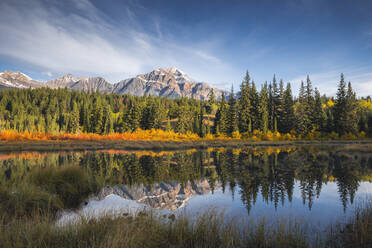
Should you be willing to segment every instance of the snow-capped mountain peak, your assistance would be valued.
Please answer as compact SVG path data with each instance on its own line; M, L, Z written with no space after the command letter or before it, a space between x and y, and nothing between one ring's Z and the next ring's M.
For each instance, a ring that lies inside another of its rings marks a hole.
M160 68L145 74L140 74L133 78L126 79L114 84L110 83L103 78L99 77L79 78L75 77L71 74L67 74L53 80L46 82L38 82L33 80L28 76L20 72L3 71L0 75L0 88L38 88L42 87L55 88L66 88L72 90L87 91L89 92L96 91L108 93L127 94L135 95L139 96L146 95L158 96L174 98L181 97L188 97L203 100L208 98L210 93L213 88L205 83L197 82L191 79L187 74L175 67L165 69ZM220 98L222 90L214 89L215 96Z

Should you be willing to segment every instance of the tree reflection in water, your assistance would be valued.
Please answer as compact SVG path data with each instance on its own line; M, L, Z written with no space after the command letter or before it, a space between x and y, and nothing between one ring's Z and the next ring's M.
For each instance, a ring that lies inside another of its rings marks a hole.
M177 182L181 185L180 193L184 187L196 186L199 182L206 179L212 192L219 186L224 193L226 188L230 189L232 197L237 197L234 193L236 188L239 188L239 196L249 212L255 204L258 197L262 197L266 204L273 204L277 210L278 205L292 202L296 181L299 185L303 204L311 210L314 202L320 195L323 185L333 181L337 184L339 196L345 212L349 204L353 204L356 192L361 181L372 181L372 158L371 147L365 146L303 146L301 147L270 147L235 149L222 149L195 150L157 153L153 152L138 152L116 151L56 153L16 153L0 155L0 184L10 187L24 184L30 171L51 167L78 165L89 175L90 180L102 188L106 186L124 185L128 187L145 186L150 193L154 186L158 187L160 183Z

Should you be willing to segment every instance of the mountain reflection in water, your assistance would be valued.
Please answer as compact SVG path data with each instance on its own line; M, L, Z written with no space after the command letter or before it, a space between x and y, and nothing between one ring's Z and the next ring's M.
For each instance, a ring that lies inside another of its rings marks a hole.
M153 185L151 188L144 185L132 185L134 186L119 185L111 187L107 186L101 189L98 195L91 199L98 200L102 200L112 194L117 195L125 199L131 200L151 206L152 208L161 209L176 210L184 206L189 199L194 195L201 195L209 193L212 190L206 178L199 181L194 183L187 182L186 185L176 182L161 183Z
M346 146L259 147L239 149L216 149L169 152L132 152L111 150L98 152L45 153L28 155L24 153L0 154L0 185L20 185L32 170L49 167L80 166L93 182L98 185L97 192L88 199L99 201L112 194L158 209L176 210L185 205L191 210L201 210L211 206L225 208L234 215L259 215L264 212L270 215L286 212L296 212L309 215L326 212L333 216L346 215L357 196L372 195L372 147L368 145L350 145Z

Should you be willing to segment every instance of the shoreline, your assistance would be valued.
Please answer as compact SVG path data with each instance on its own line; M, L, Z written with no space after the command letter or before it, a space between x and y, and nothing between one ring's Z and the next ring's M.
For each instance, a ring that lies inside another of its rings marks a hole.
M218 147L231 148L256 147L285 146L295 146L318 145L367 145L372 144L372 140L341 140L319 141L310 141L306 140L298 141L256 141L234 140L214 140L192 141L138 141L124 140L120 141L114 140L95 141L97 140L83 141L68 140L62 141L56 141L50 140L48 141L0 141L0 152L11 152L34 151L92 151L108 149L121 150L150 150L159 151L174 150L197 149L220 148Z

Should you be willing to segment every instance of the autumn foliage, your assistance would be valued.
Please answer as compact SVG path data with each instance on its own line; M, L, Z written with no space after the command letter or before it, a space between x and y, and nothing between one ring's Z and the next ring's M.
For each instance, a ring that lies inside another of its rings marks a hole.
M177 133L173 131L166 131L159 129L144 130L138 129L133 132L113 133L109 134L83 133L73 134L69 133L51 134L40 132L16 132L12 130L5 130L0 132L0 141L196 141L219 140L235 140L258 141L284 141L307 140L335 140L339 139L344 140L350 140L366 138L366 134L363 132L357 135L351 134L347 134L340 136L335 133L327 134L313 131L306 136L297 135L293 130L291 133L284 134L269 131L265 133L256 129L253 133L240 133L237 131L230 137L223 134L208 134L202 138L194 133L188 132L185 134Z
M52 140L61 141L66 140L87 141L114 140L121 141L125 140L136 141L191 141L200 139L197 134L189 133L184 134L176 133L172 131L165 131L158 129L144 130L138 129L134 132L128 132L118 133L104 134L102 135L94 133L85 133L73 134L69 133L53 134L48 134L41 132L16 132L12 130L6 130L0 132L0 141L41 141Z

